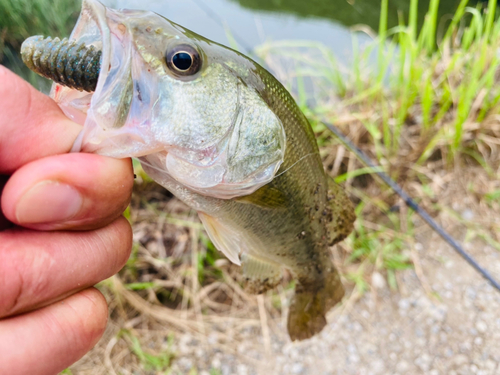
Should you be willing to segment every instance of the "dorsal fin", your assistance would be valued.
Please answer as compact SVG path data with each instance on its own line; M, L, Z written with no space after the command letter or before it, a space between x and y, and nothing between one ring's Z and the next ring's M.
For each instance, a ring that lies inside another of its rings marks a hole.
M327 227L329 238L329 244L330 246L341 241L351 233L354 227L353 223L356 219L354 208L344 189L334 181L331 177L327 177L329 190L327 199L329 208L332 211L328 213L329 220Z

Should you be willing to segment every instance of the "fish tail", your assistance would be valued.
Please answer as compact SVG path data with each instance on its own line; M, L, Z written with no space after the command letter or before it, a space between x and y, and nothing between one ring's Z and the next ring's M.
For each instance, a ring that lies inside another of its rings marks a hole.
M321 282L312 284L298 283L295 290L295 295L293 296L289 311L287 328L292 341L307 339L320 332L326 326L326 313L344 297L344 289L337 271L332 265L331 270L327 272Z

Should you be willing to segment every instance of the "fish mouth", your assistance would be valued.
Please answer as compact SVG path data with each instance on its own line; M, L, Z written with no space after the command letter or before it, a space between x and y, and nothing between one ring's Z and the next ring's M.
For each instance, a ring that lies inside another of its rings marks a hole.
M110 31L106 21L106 9L104 5L97 1L93 0L83 0L80 16L71 34L70 39L84 44L88 47L93 46L101 52L100 70L96 88L94 92L83 92L55 83L53 84L50 95L59 104L61 108L68 117L81 125L84 125L87 112L91 102L92 98L96 92L100 92L110 70L102 68L109 65L111 54Z
M95 91L90 93L54 84L50 94L68 117L84 127L70 151L94 153L117 158L138 157L165 150L163 146L155 142L153 135L148 132L148 117L144 113L152 110L151 100L147 103L136 93L139 84L132 76L132 71L137 69L137 61L133 62L134 54L134 44L133 37L127 26L127 16L134 11L121 11L108 8L96 0L83 0L81 13L69 39L84 43L87 47L92 46L101 51L101 66Z
M97 86L95 92L102 90L103 85L110 70L103 67L109 67L112 54L111 31L108 22L107 12L108 10L103 4L95 0L83 0L80 16L71 34L70 39L85 43L88 46L92 45L102 52L101 57L101 67Z

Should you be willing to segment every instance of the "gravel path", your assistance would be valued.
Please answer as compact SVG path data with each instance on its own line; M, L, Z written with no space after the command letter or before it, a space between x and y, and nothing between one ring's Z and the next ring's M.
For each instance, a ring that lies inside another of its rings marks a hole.
M329 326L318 336L305 342L291 343L280 335L271 335L271 350L269 355L265 355L263 337L252 337L262 346L262 351L252 350L243 343L238 344L238 351L258 360L259 367L245 363L233 355L216 350L207 356L201 352L197 359L189 348L201 344L188 336L181 343L187 356L180 356L175 362L174 368L185 374L194 364L199 368L207 367L200 374L207 375L209 367L219 369L223 375L240 374L353 374L365 375L388 374L427 374L431 375L500 374L500 295L457 255L433 235L428 244L440 244L423 251L424 245L417 246L421 265L433 295L426 293L414 270L402 271L398 280L402 289L398 292L391 292L383 279L375 274L374 283L379 288L365 295L344 309L337 309L329 318ZM488 265L492 274L500 275L500 253L484 244L476 243L466 247L484 265Z
M279 335L271 335L271 353L266 356L264 351L250 351L241 343L238 352L254 357L262 367L245 364L237 358L219 351L212 352L207 367L218 368L223 375L240 374L353 374L365 375L388 374L426 374L433 375L500 374L500 294L434 234L427 231L419 236L428 239L415 245L427 284L425 289L413 269L400 272L398 279L400 290L396 292L391 291L380 274L375 274L371 282L376 288L353 303L347 302L344 309L340 308L331 314L327 328L318 336L305 342L291 343ZM478 241L466 245L467 250L496 277L500 276L500 252ZM190 357L175 361L182 373L195 363L202 367L203 361L197 362ZM262 337L253 337L264 347ZM455 235L461 238L459 229ZM275 322L283 328L281 322Z
M384 286L375 297L373 293L367 294L348 311L333 319L328 328L320 337L307 343L284 345L285 355L277 358L276 374L445 374L500 374L500 294L478 276L457 256L443 246L437 248L431 256L423 257L422 262L431 287L441 298L429 297L420 286L420 282L413 271L404 271L402 279L407 290L400 295L389 292ZM490 270L495 274L500 275L500 259L494 250L486 248L485 254L477 255L483 264L496 265Z

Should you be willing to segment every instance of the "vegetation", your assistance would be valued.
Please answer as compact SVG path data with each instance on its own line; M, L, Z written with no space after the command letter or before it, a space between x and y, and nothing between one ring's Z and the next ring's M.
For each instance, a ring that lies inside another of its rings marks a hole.
M1 41L7 45L19 49L22 42L27 38L33 35L56 36L68 36L73 27L78 16L81 6L81 1L55 0L0 0L0 29Z
M429 211L439 211L443 209L436 200L436 193L431 186L438 175L462 168L478 166L493 179L499 167L499 125L498 120L500 93L498 82L499 68L500 22L495 19L496 1L490 1L485 9L481 6L467 8L467 0L461 1L453 18L445 25L438 18L439 0L431 0L422 28L418 30L418 1L411 0L408 25L401 20L399 25L391 29L387 28L388 0L383 0L378 36L371 45L363 49L356 46L351 68L347 69L340 67L331 51L316 43L294 41L270 43L261 47L258 52L270 66L279 67L282 77L297 94L299 102L315 126L324 154L325 166L338 181L347 181L359 204L356 231L347 241L348 260L362 262L368 261L378 269L386 269L389 284L396 288L394 271L405 268L412 263L409 245L413 242L414 222L411 212L402 213L396 197L382 185L366 174L372 172L346 153L341 162L331 155L339 152L332 144L338 143L322 125L320 121L327 121L341 126L347 134L401 184L414 187L411 191ZM477 228L469 228L472 237L480 236L497 249L500 243L494 229L490 232ZM357 268L351 279L356 280L361 289L366 289L366 285ZM488 200L497 196L498 189L483 195ZM307 86L314 87L314 92L305 90Z
M256 10L268 12L287 13L292 14L298 17L312 17L331 20L338 22L346 26L350 27L358 25L365 25L373 29L378 29L378 18L381 9L379 1L367 0L345 1L347 0L332 0L328 1L320 0L311 0L307 1L297 0L232 0L245 7ZM408 16L410 9L410 2L407 0L392 0L388 5L388 9L387 18L389 27L397 26L401 15ZM453 14L460 0L441 0L438 9L438 19L441 19L443 16ZM420 0L417 5L418 25L422 26L424 17L428 10L430 0ZM469 1L474 4L481 1Z
M354 33L354 55L348 67L341 66L334 53L322 45L313 42L287 41L267 43L256 50L258 55L291 90L316 131L325 167L329 174L345 185L357 205L358 218L354 233L336 248L335 259L349 286L348 303L374 287L371 282L374 272L381 274L393 291L399 288L399 270L413 267L426 290L431 293L419 268L419 259L422 249L422 226L417 217L363 165L322 125L322 121L333 122L427 209L441 220L462 227L466 242L478 237L500 251L499 223L491 218L500 213L500 185L495 181L500 165L500 93L499 76L500 21L496 18L497 0L470 6L466 0L460 0L452 18L441 19L443 1L431 0L424 18L417 0L409 1L408 18L397 17L390 11L388 0L382 0L379 27L371 45L359 46ZM279 289L261 297L249 296L243 290L240 270L222 257L209 241L195 213L151 182L136 163L137 180L132 204L126 215L133 225L135 242L132 256L120 274L102 283L100 287L110 302L113 325L95 351L98 361L88 356L80 366L104 362L102 373L121 373L121 366L137 372L175 373L176 359L182 348L177 336L188 333L191 338L189 351L206 344L210 332L210 348L232 353L246 362L254 360L227 343L228 331L233 342L242 341L256 333L263 337L265 350L270 329L286 318L287 299L294 285L286 277ZM0 33L3 43L15 48L26 36L36 34L68 35L80 6L67 7L68 1L56 0L48 7L43 0L0 0ZM472 197L484 215L473 223L451 207L467 195ZM466 189L458 199L448 192L447 181L469 176ZM269 10L277 4L295 9L296 1L278 2L265 2ZM261 3L241 0L242 4L262 8ZM5 49L7 58L15 62L11 49ZM57 24L50 22L51 18L61 21Z
M262 46L258 52L271 63L269 54L294 61L294 75L298 84L299 101L315 123L322 119L335 123L346 113L363 114L363 125L370 136L369 144L373 144L377 160L396 159L400 151L410 141L415 151L410 160L405 157L405 163L410 162L422 165L437 153L449 162L459 153L473 155L486 168L487 155L479 155L479 145L485 138L476 136L491 129L468 129L467 124L481 122L496 111L500 98L500 87L496 85L499 62L497 51L500 44L500 22L494 22L496 1L491 1L487 11L466 7L467 0L462 0L456 13L441 40L436 42L436 34L439 20L436 11L439 1L433 0L421 32L417 33L416 0L411 0L410 25L401 24L393 29L387 29L387 1L384 0L379 35L376 42L362 51L355 47L352 69L342 73L332 52L318 44L306 42L278 42ZM312 79L316 88L315 103L312 108L307 103L311 101L310 94L302 89L301 81L305 77ZM409 141L403 134L411 125L416 125ZM332 106L329 101L333 97L343 100L341 106ZM307 48L311 54L296 54L299 48ZM471 19L467 28L462 26L463 20ZM339 114L337 107L348 108ZM375 111L377 116L366 116Z
M65 0L0 0L0 64L4 64L18 74L22 76L41 91L48 92L51 84L48 80L31 71L23 64L18 51L23 41L33 35L55 36L64 37L69 36L79 14L82 0L71 1Z

